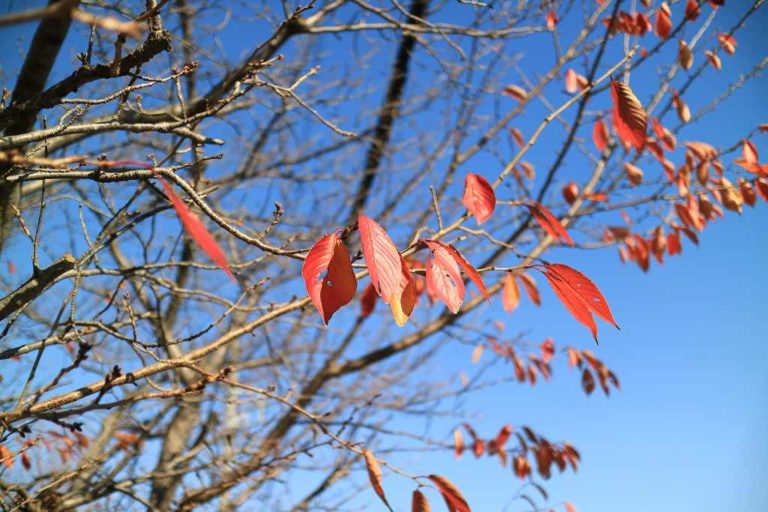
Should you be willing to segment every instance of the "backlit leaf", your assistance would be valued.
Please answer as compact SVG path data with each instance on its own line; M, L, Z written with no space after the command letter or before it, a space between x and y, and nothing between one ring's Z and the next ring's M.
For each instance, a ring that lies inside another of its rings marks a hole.
M474 173L468 173L465 179L465 186L462 203L467 210L474 216L478 224L481 224L490 218L495 208L496 202L495 193L486 179Z
M362 453L365 461L368 474L371 485L376 493L389 510L393 511L389 504L385 495L382 485L382 473L378 462L374 455L369 450L363 450Z
M505 274L502 292L502 303L503 309L507 312L512 312L518 307L520 299L520 292L514 274L508 272Z
M630 87L622 82L611 81L611 90L613 102L613 124L620 138L635 147L638 152L642 150L645 144L646 137L647 123L645 111Z
M465 499L455 485L445 478L441 476L432 474L427 477L435 484L443 497L450 512L471 512L471 510Z
M600 152L604 151L608 143L609 139L609 134L604 122L600 117L595 123L593 127L593 132L592 137L595 145Z
M161 184L164 192L171 202L183 226L189 235L214 263L220 267L233 281L237 282L229 266L226 255L214 238L196 214L190 210L186 203L177 196L168 182L162 178L158 178Z
M431 512L431 508L427 499L419 490L414 490L412 498L412 512Z
M560 240L572 246L575 245L565 229L551 211L541 204L536 202L532 202L526 204L534 218L546 233L556 240Z
M334 313L353 299L357 288L357 282L352 267L348 250L336 233L322 236L310 250L304 262L302 272L308 293L313 303L323 319L326 325Z

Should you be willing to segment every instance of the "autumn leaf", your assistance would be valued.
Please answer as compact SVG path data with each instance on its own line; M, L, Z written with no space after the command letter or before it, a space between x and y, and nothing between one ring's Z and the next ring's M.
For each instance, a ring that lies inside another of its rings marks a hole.
M554 31L555 28L559 20L556 11L550 10L546 16L546 26L549 31Z
M566 511L567 512L577 512L577 510L574 505L573 505L569 502L564 502L564 507Z
M454 450L456 459L460 459L463 453L465 446L462 433L457 428L454 432Z
M722 68L721 58L711 51L707 50L704 53L710 63L716 70L720 71Z
M666 2L662 2L656 13L656 19L655 30L658 37L663 40L667 39L672 28L672 24L669 7L667 6Z
M443 497L450 512L472 512L464 497L455 485L445 478L441 476L432 474L427 477L435 484Z
M694 59L693 53L685 41L681 40L679 41L678 56L678 63L683 69L688 70L692 67Z
M415 303L415 286L406 262L402 257L384 229L374 221L361 213L358 218L358 223L363 253L374 288L383 301L390 306L395 321L400 327L406 323Z
M425 239L424 242L431 250L434 247L441 247L448 252L461 269L478 288L486 300L490 302L490 295L482 280L479 272L452 246L436 240Z
M363 450L362 453L365 461L368 474L371 485L376 493L389 510L392 511L392 509L388 502L383 489L381 479L382 481L382 472L378 462L374 455L369 450Z
M643 179L643 171L634 165L628 162L624 162L624 166L628 179L632 185L638 185L642 183Z
M541 204L537 202L525 203L533 217L546 233L556 240L560 240L571 246L575 245L565 229L551 211Z
M579 193L579 189L577 184L573 182L569 182L563 187L562 192L563 197L566 202L571 205L575 202L578 197Z
M718 36L718 41L723 50L730 55L734 55L736 50L737 44L736 40L732 35L725 33L720 33Z
M419 490L414 490L412 497L412 512L431 512L431 508L427 499Z
M611 81L611 90L613 102L613 124L620 138L635 147L638 152L642 151L645 144L647 127L647 121L645 111L630 87L622 82Z
M459 266L447 249L438 244L432 243L427 243L432 253L433 257L427 259L426 270L426 278L427 286L448 308L452 313L456 314L460 308L465 296L465 288L463 280L461 277Z
M545 363L549 363L554 356L555 352L555 348L553 340L549 338L543 342L540 347L541 352L542 356L542 361Z
M514 274L507 272L504 278L502 293L502 304L503 308L506 312L510 313L518 307L520 299L520 292Z
M522 283L525 290L529 298L535 305L540 306L541 302L540 295L536 283L532 277L525 273L521 273L517 275Z
M360 300L361 306L361 310L360 314L361 318L365 318L369 316L374 310L378 295L375 288L372 283L369 283L364 290L361 295Z
M593 134L592 132L593 141L595 145L600 152L604 151L607 146L609 139L609 134L606 126L601 117L595 123L593 127Z
M565 88L568 93L574 93L583 90L588 84L588 80L583 76L576 72L572 69L568 69L566 73L565 80Z
M519 86L515 85L508 85L503 89L503 93L519 101L523 101L527 99L527 94L526 90Z
M560 264L545 264L543 268L537 267L546 277L557 296L573 316L580 322L589 328L597 341L597 327L593 317L593 313L618 328L606 300L594 283L581 273L570 267Z
M465 186L462 203L467 210L474 216L479 226L492 216L496 203L495 193L486 179L474 173L468 173L465 179Z
M357 288L357 281L352 267L348 250L336 233L322 236L313 246L308 253L303 266L302 272L308 293L314 305L323 318L323 322L327 325L333 314L353 299Z
M225 253L196 214L190 210L186 203L177 196L168 182L162 178L158 178L166 195L171 202L183 226L189 235L214 263L220 267L233 281L237 281L230 268Z
M695 21L699 17L700 13L700 9L698 4L698 0L688 0L685 11L685 15L687 19L691 21Z

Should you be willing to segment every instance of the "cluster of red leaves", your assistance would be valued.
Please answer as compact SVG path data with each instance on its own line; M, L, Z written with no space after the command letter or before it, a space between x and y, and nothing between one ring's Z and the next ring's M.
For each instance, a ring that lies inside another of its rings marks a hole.
M470 449L473 455L477 458L485 456L498 458L502 466L506 467L511 457L511 468L519 478L524 479L532 474L532 466L528 459L529 454L533 454L539 475L547 479L551 476L551 468L554 464L562 473L569 465L573 471L577 471L580 458L578 451L569 443L553 443L542 436L536 434L527 426L521 427L522 433L514 432L513 427L508 424L503 426L494 438L486 439L480 438L471 424L463 423L463 428L469 435L472 444L466 444L461 429L454 430L454 451L456 458L460 459L466 449ZM517 440L517 446L513 448L507 448L508 440L513 437Z
M488 337L488 341L496 355L508 361L513 365L515 377L517 381L522 383L527 381L533 386L537 383L539 374L548 381L552 374L550 363L554 355L554 342L550 339L545 340L540 346L541 355L533 354L526 354L525 359L518 354L512 343L506 342L500 342L492 337Z
M611 384L616 390L620 389L620 384L617 377L603 362L596 358L592 352L588 350L579 350L570 346L567 349L569 365L572 368L578 368L583 371L581 380L582 388L588 396L594 391L595 385L595 375L599 384L606 396L610 395L610 388Z
M629 227L608 226L603 233L603 242L619 244L619 255L622 261L634 261L644 272L650 268L651 256L662 265L665 254L672 256L682 253L681 234L698 245L698 235L709 222L724 216L724 209L741 213L744 205L754 206L759 195L763 200L768 201L768 165L760 163L757 148L749 139L742 142L742 157L733 162L756 176L750 180L740 176L736 185L723 175L724 167L715 148L703 142L689 141L682 144L686 149L684 162L677 169L664 155L664 149L674 150L677 144L674 137L654 118L652 122L654 134L662 143L665 149L649 136L646 144L650 151L661 163L668 181L676 186L682 199L672 205L679 222L674 221L655 227L647 237L630 231ZM637 185L642 178L642 171L631 163L624 163L630 182ZM701 188L694 193L690 192L694 178Z
M40 445L44 446L47 452L49 453L55 450L59 455L60 460L64 464L68 463L74 455L81 455L83 451L89 446L89 440L85 435L78 431L69 431L63 434L55 431L50 431L33 439L28 439L23 442L18 453L14 454L6 445L0 445L0 464L5 467L11 469L15 464L17 456L24 469L29 471L32 467L32 448L36 448Z

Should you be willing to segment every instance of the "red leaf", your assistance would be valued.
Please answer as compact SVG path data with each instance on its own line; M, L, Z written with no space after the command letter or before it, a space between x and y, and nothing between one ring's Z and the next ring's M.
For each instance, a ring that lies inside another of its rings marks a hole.
M549 363L554 356L555 352L555 348L554 343L550 337L541 344L540 348L542 356L543 363Z
M750 140L746 139L743 142L743 146L742 150L743 160L748 164L758 164L758 152L754 144Z
M520 299L520 293L514 274L510 273L507 273L504 278L502 294L502 303L503 309L507 312L512 312L518 307Z
M685 11L685 15L688 20L693 21L697 19L700 14L700 9L698 5L698 0L688 0Z
M600 152L604 151L608 143L609 139L609 134L604 122L601 117L595 123L593 129L593 141L595 145Z
M513 427L510 425L506 425L501 428L494 441L496 446L498 450L504 450L505 445L513 431Z
M558 219L553 215L551 211L539 203L535 202L526 204L534 218L542 228L553 238L557 240L560 240L572 246L575 245L565 229L560 223Z
M527 294L531 301L538 306L542 305L541 304L540 294L539 293L535 282L532 277L524 273L516 274L520 279Z
M551 10L547 13L546 18L546 25L549 31L554 31L555 28L559 20L556 12L552 10Z
M415 302L415 287L406 263L384 229L374 221L360 213L358 221L363 253L370 275L373 286L384 302L390 306L396 323L401 326L406 322Z
M578 197L579 193L579 189L577 184L573 182L570 182L563 187L562 192L563 197L568 204L571 205L575 202Z
M515 142L518 146L523 147L525 144L522 133L518 128L510 128L510 132Z
M361 295L360 299L361 305L361 309L360 316L364 318L368 317L374 310L378 295L372 283L369 283L364 290Z
M564 505L566 512L577 512L577 510L574 505L573 505L569 502L565 502Z
M592 314L593 313L618 328L606 300L594 283L581 273L570 267L560 264L547 264L542 271L560 300L577 320L587 326L597 341L597 327Z
M659 38L663 40L667 39L672 28L672 24L669 12L669 8L667 7L665 2L662 2L661 6L656 13L656 20L655 31Z
M427 243L432 252L434 258L428 258L426 266L426 278L427 286L439 299L443 301L450 311L456 314L460 308L465 296L465 288L463 280L460 273L460 268L448 250L437 244Z
M365 460L367 470L370 482L375 492L391 512L392 509L387 500L381 483L382 477L381 469L377 460L371 452L364 449L362 453Z
M490 295L482 280L479 272L452 246L436 240L423 240L431 250L434 246L445 248L462 270L478 288L486 300L490 302Z
M642 151L645 144L647 125L647 121L645 111L637 98L629 86L621 82L615 81L611 81L611 90L613 102L613 124L620 138L624 141L634 146L638 152Z
M230 268L225 253L195 213L191 211L187 205L176 195L171 186L166 180L159 178L165 194L171 202L185 229L190 236L215 264L219 266L233 281L237 281Z
M465 186L462 203L475 218L479 225L486 221L492 214L495 208L496 200L494 192L487 180L481 176L473 173L468 173L465 179Z
M427 499L419 490L414 490L412 498L412 512L431 512L431 508Z
M471 512L471 510L465 499L457 488L450 481L443 477L438 475L429 475L428 478L437 485L439 491L442 495L450 512Z
M348 250L337 234L333 233L322 237L315 243L308 253L303 266L302 272L307 290L312 301L316 308L320 313L326 325L334 313L353 299L357 288L357 283L350 259Z

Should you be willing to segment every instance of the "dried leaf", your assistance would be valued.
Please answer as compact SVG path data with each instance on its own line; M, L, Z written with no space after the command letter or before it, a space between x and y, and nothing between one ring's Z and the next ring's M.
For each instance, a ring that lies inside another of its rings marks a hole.
M379 463L373 454L367 450L363 450L362 453L365 461L368 474L371 485L376 493L389 510L393 511L387 500L382 485L382 472Z
M613 110L613 124L620 138L635 147L638 152L642 151L645 144L647 127L647 121L645 111L637 98L629 86L621 82L615 81L611 81L611 90L614 107Z
M431 508L427 499L419 490L414 490L412 498L412 512L431 512Z
M693 53L685 41L681 40L679 41L678 58L678 63L683 69L688 70L692 67L694 59Z
M514 274L510 273L507 273L504 278L502 293L502 305L504 310L509 313L513 312L518 307L520 299L520 292Z
M685 15L687 19L691 21L695 21L699 17L700 13L700 9L697 0L688 0L685 11Z
M503 89L503 93L519 101L525 101L527 98L527 91L521 87L516 85L508 85Z
M718 41L723 50L730 55L734 55L736 50L737 44L736 40L732 35L725 33L720 33L718 36Z
M603 152L607 146L609 141L609 133L605 124L601 117L595 123L593 127L593 133L592 135L594 144L600 152Z
M658 37L663 40L667 39L672 28L672 24L669 7L667 6L666 2L662 2L656 13L656 18L655 31Z
M516 274L522 283L527 295L532 302L538 306L541 306L541 301L537 286L534 280L530 275L523 273Z
M429 475L428 478L435 483L439 491L442 495L450 512L472 512L466 501L456 486L444 477L437 475Z
M643 180L643 171L634 165L626 161L624 164L625 171L629 180L631 184L636 186L641 184Z

